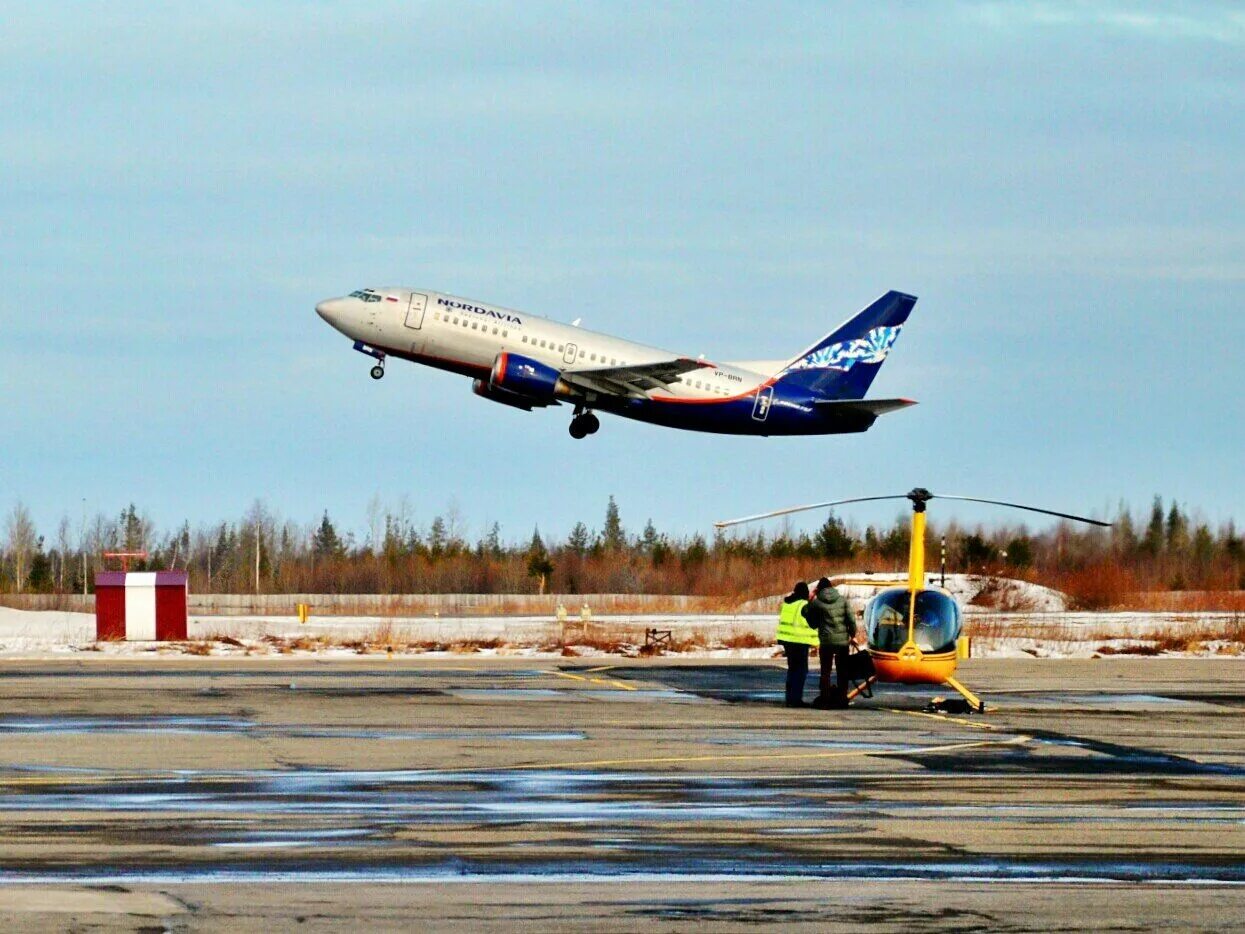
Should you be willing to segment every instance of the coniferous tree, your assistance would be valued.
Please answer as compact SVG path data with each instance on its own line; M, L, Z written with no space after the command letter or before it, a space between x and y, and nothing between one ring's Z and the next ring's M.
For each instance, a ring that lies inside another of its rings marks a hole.
M1162 501L1160 497L1156 496L1153 501L1150 518L1141 545L1142 551L1150 557L1157 557L1162 551L1164 539L1164 519Z
M327 512L325 510L321 522L312 539L312 549L315 556L322 559L343 557L345 553L345 546Z
M906 517L898 517L881 539L880 550L883 557L896 561L902 560L907 557L909 549L910 528Z
M567 539L567 548L576 555L580 557L585 556L591 545L591 534L584 522L577 522L573 527Z
M1132 558L1138 550L1139 542L1130 511L1121 503L1117 517L1114 522L1110 532L1116 554L1125 559Z
M683 551L683 562L685 566L697 566L703 564L709 557L708 547L703 537L699 534L695 534Z
M618 552L626 549L626 537L621 521L618 507L612 494L608 501L605 520L602 532L602 543L606 551L613 552Z
M1173 502L1168 513L1165 528L1165 542L1167 551L1171 554L1177 556L1183 555L1187 550L1189 542L1188 535L1188 520L1181 512L1177 503Z
M1201 523L1196 528L1193 535L1191 545L1192 556L1197 563L1201 572L1207 570L1214 556L1214 540L1207 524Z
M825 522L817 532L814 538L814 544L819 557L831 559L837 559L849 557L855 552L855 541L842 521L831 511Z
M962 541L960 550L967 569L972 570L979 570L996 559L997 553L993 545L982 536L979 531L964 537Z
M43 536L37 536L33 554L31 558L28 583L31 590L36 592L48 589L52 579L52 566L51 561L44 549L44 540Z
M1234 522L1230 520L1224 533L1223 540L1223 547L1226 554L1229 558L1236 560L1240 560L1245 553L1245 542L1240 535L1237 534Z
M493 522L482 544L481 550L483 554L495 559L501 558L503 554L503 548L501 540L500 526L498 522Z
M1034 559L1034 551L1032 539L1026 535L1021 535L1012 538L1006 545L1007 561L1011 566L1018 568L1027 568L1033 565Z
M646 554L651 554L659 539L659 535L650 517L643 530L638 544L642 552Z
M449 542L449 538L445 520L439 515L433 518L429 531L428 542L429 553L434 558L442 557L446 553Z
M539 581L539 593L544 594L547 581L554 571L554 567L549 555L548 550L537 528L534 532L527 553L527 575Z

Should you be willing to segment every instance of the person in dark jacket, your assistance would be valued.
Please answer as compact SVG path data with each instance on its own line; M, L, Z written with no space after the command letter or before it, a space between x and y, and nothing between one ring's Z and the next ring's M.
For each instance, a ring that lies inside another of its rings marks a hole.
M818 644L818 637L815 631L808 626L802 611L810 596L808 585L802 581L795 584L791 593L783 601L780 610L776 640L782 647L787 659L787 669L785 703L787 707L804 707L808 706L803 700L803 693L808 671L808 658L810 647Z
M848 602L826 577L819 580L813 599L803 608L803 614L810 627L817 629L820 648L820 694L812 704L819 707L847 706L847 681L844 675L850 645L856 634L855 616ZM831 681L832 668L838 670L833 687Z

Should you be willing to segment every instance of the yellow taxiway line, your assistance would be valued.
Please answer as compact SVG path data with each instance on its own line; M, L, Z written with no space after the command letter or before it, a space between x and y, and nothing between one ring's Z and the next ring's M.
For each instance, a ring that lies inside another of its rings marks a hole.
M605 678L590 678L582 675L561 671L551 670L545 673L559 677L576 681L604 685L612 688L630 691L636 691L637 687L622 681ZM606 669L588 669L587 671L602 670Z
M952 716L924 711L907 710L896 708L877 708L886 712L911 716L930 718L939 721L948 722L989 731L993 731L999 729L995 725Z

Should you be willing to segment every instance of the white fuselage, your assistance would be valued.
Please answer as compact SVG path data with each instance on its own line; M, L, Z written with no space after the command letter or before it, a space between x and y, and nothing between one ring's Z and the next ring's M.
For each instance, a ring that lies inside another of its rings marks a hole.
M398 288L377 288L368 292L318 303L317 312L336 329L356 341L389 354L466 375L486 377L502 352L524 356L559 370L586 370L669 361L673 355L667 351L517 311L435 292ZM782 364L775 360L769 373L734 364L700 368L679 377L667 387L648 391L650 399L711 399L743 395L755 389Z

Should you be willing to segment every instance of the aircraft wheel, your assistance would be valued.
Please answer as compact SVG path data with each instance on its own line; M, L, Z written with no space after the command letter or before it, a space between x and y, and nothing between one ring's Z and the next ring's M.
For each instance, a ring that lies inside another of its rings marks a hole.
M582 421L585 432L589 435L594 434L600 429L600 423L598 417L592 413L588 413L582 417Z
M577 440L583 439L588 434L586 427L579 418L572 420L569 428L569 432L572 437Z
M384 367L380 365L373 366L370 371L371 378L378 380L382 378L385 373Z

